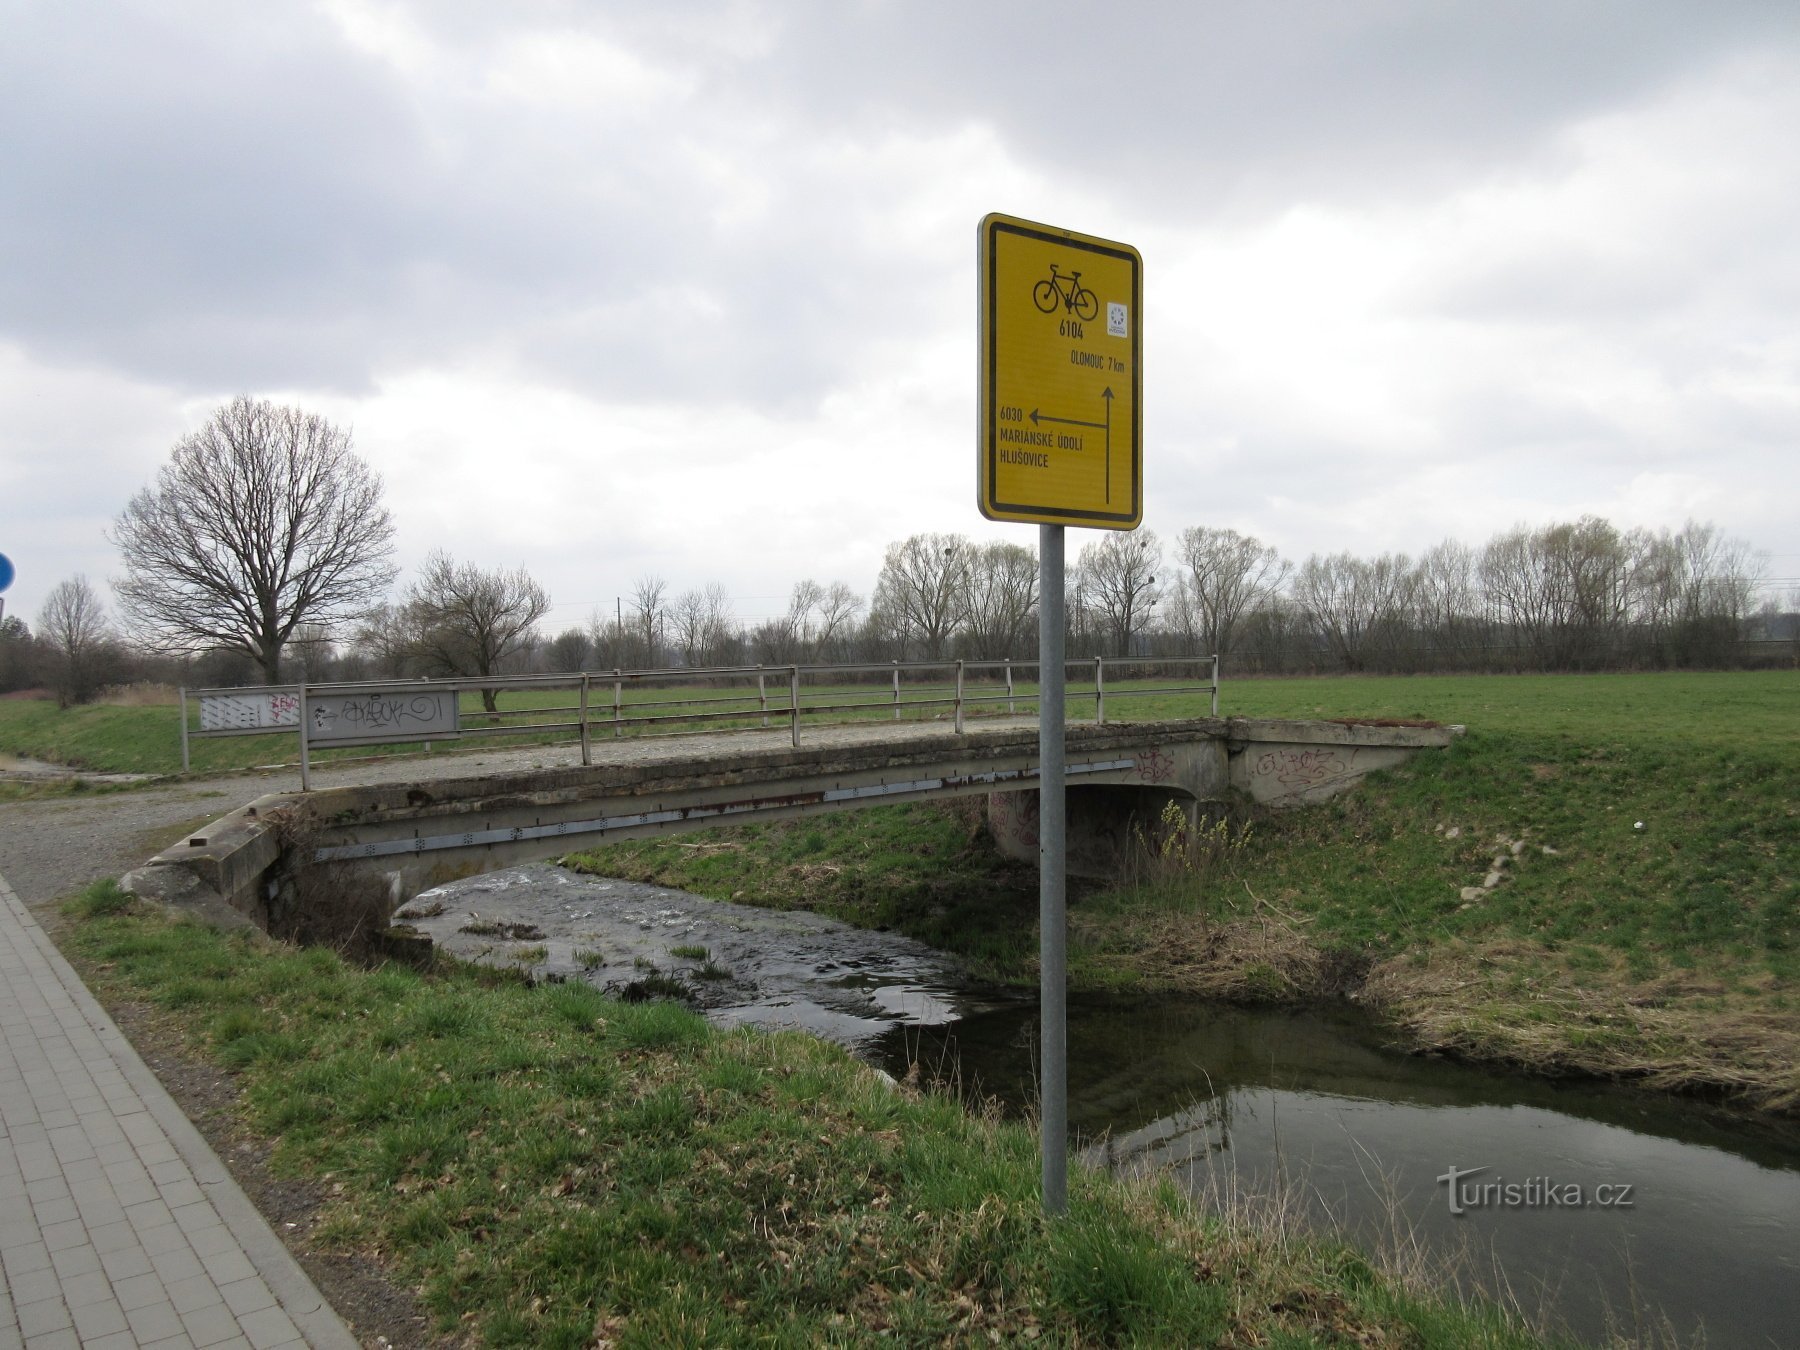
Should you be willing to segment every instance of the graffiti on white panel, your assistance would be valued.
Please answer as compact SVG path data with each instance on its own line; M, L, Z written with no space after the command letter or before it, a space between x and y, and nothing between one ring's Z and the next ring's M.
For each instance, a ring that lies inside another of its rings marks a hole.
M427 693L364 694L308 697L309 735L315 741L362 740L383 736L401 740L453 735L457 732L456 693L449 691Z
M200 727L202 731L273 729L293 728L299 725L299 695L290 691L273 691L265 693L200 694Z

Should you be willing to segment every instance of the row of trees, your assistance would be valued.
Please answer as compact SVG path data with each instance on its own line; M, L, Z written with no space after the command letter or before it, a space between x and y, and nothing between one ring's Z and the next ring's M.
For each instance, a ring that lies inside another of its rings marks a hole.
M484 676L524 671L1034 656L1039 595L1034 552L1012 542L977 543L959 534L918 534L889 545L873 593L866 598L841 581L797 583L784 613L749 626L738 619L722 582L676 595L655 575L637 580L630 607L551 636L540 631L551 597L524 569L486 569L438 551L396 598L392 526L379 479L353 451L349 434L313 414L240 397L178 443L156 481L133 497L112 530L127 573L116 587L131 644L120 638L92 584L78 576L58 584L41 610L35 635L15 617L0 623L0 689L38 679L76 702L103 684L144 675L208 683L401 676ZM1098 534L1082 547L1066 578L1070 654L1220 655L1230 673L1347 670L1592 669L1615 666L1726 665L1745 660L1748 641L1793 638L1792 616L1752 606L1761 568L1749 548L1700 523L1675 531L1626 530L1592 515L1573 522L1512 529L1477 547L1448 539L1420 556L1315 554L1296 565L1259 540L1224 528L1188 527L1166 547L1153 530Z
M1588 516L1576 522L1510 530L1476 548L1450 539L1419 556L1312 555L1296 566L1254 538L1226 529L1186 528L1167 550L1153 530L1101 535L1082 547L1066 581L1070 655L1219 655L1230 673L1463 670L1573 670L1739 664L1796 635L1794 616L1754 603L1759 570L1750 550L1707 525L1689 524L1679 531L1620 531L1602 519ZM868 602L844 583L798 582L785 613L749 626L735 619L727 587L716 583L672 597L658 576L637 581L629 608L532 643L523 633L509 654L512 669L557 670L1035 656L1038 601L1037 559L1031 549L1008 542L978 543L953 534L918 534L890 545ZM378 628L351 645L366 658L387 654L381 673L432 673L406 642L383 639ZM404 606L381 619L402 622L416 609Z
M1192 639L1228 655L1236 671L1582 670L1740 664L1756 639L1791 638L1791 620L1772 603L1755 604L1762 564L1749 548L1707 524L1689 523L1678 531L1623 530L1590 515L1575 522L1513 528L1477 547L1447 539L1415 559L1403 554L1310 556L1296 567L1230 531L1188 530L1181 535L1178 573L1163 627L1178 640Z

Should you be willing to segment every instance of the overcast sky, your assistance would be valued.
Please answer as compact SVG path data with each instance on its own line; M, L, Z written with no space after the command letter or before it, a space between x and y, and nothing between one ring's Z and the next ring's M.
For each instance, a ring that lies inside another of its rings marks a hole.
M1708 520L1766 552L1776 597L1800 585L1800 5L1723 0L1271 0L1230 4L849 0L616 2L0 0L0 548L19 569L6 609L29 619L64 576L119 574L106 528L184 434L239 392L305 405L353 429L357 449L384 476L407 571L435 547L486 566L527 566L552 592L551 631L581 623L650 572L678 591L722 580L745 621L777 613L801 576L871 590L886 542L929 529L1035 543L1035 526L988 524L975 508L976 226L1002 212L1133 243L1145 257L1145 524L1167 539L1196 523L1252 532L1286 553L1404 551L1591 512L1629 528Z

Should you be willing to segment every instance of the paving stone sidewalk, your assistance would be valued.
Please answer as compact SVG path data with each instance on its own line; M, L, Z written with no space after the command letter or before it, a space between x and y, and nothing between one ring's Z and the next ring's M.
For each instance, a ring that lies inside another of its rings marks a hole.
M357 1343L205 1142L88 991L5 880L0 876L0 1349L176 1347L355 1347Z

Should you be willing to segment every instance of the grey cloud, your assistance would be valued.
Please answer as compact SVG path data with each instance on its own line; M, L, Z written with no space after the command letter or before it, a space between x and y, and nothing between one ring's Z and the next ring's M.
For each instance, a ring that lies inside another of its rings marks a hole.
M568 118L473 97L422 107L376 58L354 51L317 11L271 6L114 6L103 27L81 6L14 6L0 60L0 251L26 263L0 271L0 332L54 358L112 364L197 391L293 385L361 392L376 372L497 351L545 377L609 397L795 409L817 399L884 338L929 330L942 312L941 286L919 282L917 252L886 253L842 226L873 194L903 201L917 183L839 182L807 149L889 131L992 126L1047 179L1180 222L1329 195L1368 199L1424 192L1532 153L1570 116L1647 94L1692 65L1755 45L1794 44L1792 7L1749 3L1693 7L1670 0L1446 9L1423 0L1378 7L1313 0L1279 5L855 4L816 0L801 5L415 5L412 16L457 53L476 57L518 23L596 33L678 73L685 92L668 105ZM768 209L744 219L695 165L711 154L769 195ZM1557 275L1510 277L1499 264L1490 285L1440 297L1452 309L1555 286Z
M97 32L91 11L61 6L27 10L0 49L0 170L10 185L0 220L0 251L24 264L0 271L0 331L54 357L109 361L200 388L292 382L360 389L375 359L433 357L553 305L632 293L684 256L691 213L669 207L683 184L649 145L622 152L602 135L565 146L517 125L468 124L461 155L443 155L383 71L312 23L275 8L227 6L176 25L162 7L122 8Z
M1800 20L1791 6L1765 0L1694 7L1679 0L1622 0L1576 6L1551 0L1501 6L1449 6L1422 0L1376 6L1313 0L1257 5L1169 3L1096 7L1073 0L864 6L818 1L770 8L783 34L767 61L746 64L734 74L811 119L866 125L991 121L1039 170L1075 185L1131 194L1130 201L1211 214L1238 205L1261 210L1296 199L1389 197L1399 191L1432 191L1537 151L1546 133L1586 113L1644 96L1671 78L1724 54L1800 42Z

